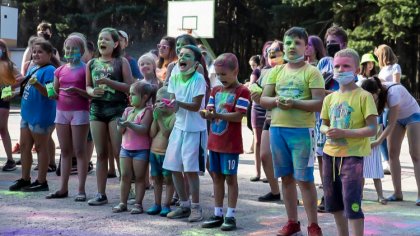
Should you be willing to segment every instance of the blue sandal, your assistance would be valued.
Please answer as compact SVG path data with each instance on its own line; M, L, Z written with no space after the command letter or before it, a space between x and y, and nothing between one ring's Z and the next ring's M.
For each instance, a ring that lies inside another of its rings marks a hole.
M387 201L394 202L403 201L403 197L397 197L394 195L392 195L387 198L386 199Z

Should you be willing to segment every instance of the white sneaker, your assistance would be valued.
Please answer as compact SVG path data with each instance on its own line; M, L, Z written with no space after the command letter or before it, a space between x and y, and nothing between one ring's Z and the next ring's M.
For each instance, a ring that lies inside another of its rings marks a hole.
M385 161L383 164L383 170L385 175L391 175L390 169L389 166L389 162Z
M203 220L202 209L199 205L198 207L191 208L191 213L189 217L188 216L188 221L191 222L196 222L201 221Z

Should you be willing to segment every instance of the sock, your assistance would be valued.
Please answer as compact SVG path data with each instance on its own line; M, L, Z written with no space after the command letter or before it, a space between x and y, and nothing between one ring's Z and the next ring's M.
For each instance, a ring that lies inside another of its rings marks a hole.
M191 203L191 208L199 208L200 206L200 204L198 203Z
M226 217L235 217L236 209L237 208L228 208L227 210Z
M220 217L224 216L223 215L223 207L214 207L214 215Z
M187 201L180 201L180 205L181 207L185 207L190 208L191 207L191 203L188 199Z

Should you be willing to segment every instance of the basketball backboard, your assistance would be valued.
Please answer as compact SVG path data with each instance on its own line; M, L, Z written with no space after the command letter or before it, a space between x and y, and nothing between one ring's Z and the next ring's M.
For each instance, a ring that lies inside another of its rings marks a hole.
M214 0L201 0L199 1L168 1L168 13L167 32L168 36L176 37L182 34L188 33L197 38L214 38L214 9L215 5Z

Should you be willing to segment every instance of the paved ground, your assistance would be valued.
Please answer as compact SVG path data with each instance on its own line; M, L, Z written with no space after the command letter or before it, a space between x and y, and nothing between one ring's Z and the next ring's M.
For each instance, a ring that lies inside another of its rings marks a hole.
M255 235L274 235L277 230L287 219L284 205L280 203L261 203L256 201L257 197L270 191L268 185L261 182L255 183L249 182L249 178L253 175L253 155L241 155L238 178L239 182L239 196L237 217L238 231L226 233L216 229L201 229L198 223L189 223L184 220L170 220L157 216L150 216L146 214L132 216L127 213L113 214L110 208L118 203L119 189L118 179L108 179L107 192L110 203L104 206L94 207L89 206L85 203L78 203L73 201L76 191L77 176L70 176L70 197L66 199L54 200L45 200L46 192L35 193L9 192L8 187L12 182L20 177L20 167L16 171L8 173L0 172L0 235ZM376 202L376 195L372 181L368 180L365 188L363 207L365 214L365 235L420 235L420 207L415 207L416 190L412 164L408 152L407 142L405 140L401 155L404 198L405 202L393 203L383 206ZM201 178L201 200L205 217L210 216L213 212L211 195L212 187L211 179L207 175ZM336 231L333 217L329 214L319 214L319 222L325 235L336 235ZM18 140L20 117L18 113L11 113L9 125L13 144ZM96 191L96 179L94 171L88 176L87 187L88 196L92 197ZM54 173L49 173L48 178L51 192L58 188L59 178ZM392 189L391 176L386 176L383 180L385 196L390 195ZM298 206L299 216L303 229L307 228L307 222L303 207ZM143 205L147 209L153 202L153 191L147 191ZM247 148L252 140L251 133L244 127L244 143ZM0 145L0 163L5 162L5 155L2 145ZM315 175L319 184L318 167ZM318 195L322 195L322 190L318 189ZM13 156L19 159L19 154ZM34 171L31 176L36 176Z

